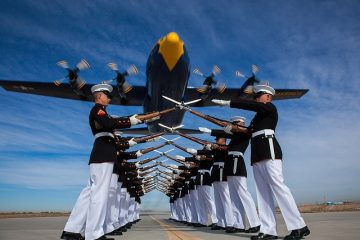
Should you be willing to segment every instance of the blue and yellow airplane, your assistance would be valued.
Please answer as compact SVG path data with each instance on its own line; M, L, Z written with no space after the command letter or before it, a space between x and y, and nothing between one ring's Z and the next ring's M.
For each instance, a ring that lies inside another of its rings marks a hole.
M202 87L198 88L188 87L188 82L191 70L189 57L184 43L176 32L170 32L164 37L159 39L151 51L146 66L146 86L131 86L125 79L126 76L137 72L136 67L131 67L128 71L121 73L117 68L116 64L110 62L109 67L117 73L116 82L116 93L113 93L113 97L112 104L128 106L143 106L144 112L160 111L174 106L174 104L162 97L164 95L178 101L186 101L200 98L203 100L195 105L199 107L214 106L210 99L217 98L227 100L239 98L252 98L250 89L255 83L260 82L256 79L254 74L245 81L241 88L225 88L223 85L218 88L214 87L216 84L214 77L219 70L216 66L213 72L210 76L206 77L197 69L193 72L199 73L206 78ZM79 78L78 71L90 67L86 60L81 60L74 69L69 68L67 62L63 61L58 62L58 65L68 70L68 74L65 78L55 82L56 88L53 83L39 82L18 81L0 80L0 86L9 91L49 96L70 99L86 101L94 101L90 90L93 84L87 84ZM163 115L160 120L148 124L148 128L143 128L131 129L131 133L138 134L161 131L158 125L158 122L171 127L180 125L184 116L184 111L180 110ZM276 89L275 100L285 99L300 98L309 90L305 89ZM68 79L68 83L62 83L64 79Z

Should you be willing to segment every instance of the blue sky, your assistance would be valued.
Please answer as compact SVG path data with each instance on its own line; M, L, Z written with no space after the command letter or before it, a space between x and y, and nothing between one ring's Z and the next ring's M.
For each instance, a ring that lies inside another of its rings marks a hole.
M150 50L157 40L171 31L177 32L187 47L192 67L198 66L205 72L210 72L214 63L223 69L218 78L226 82L230 88L242 86L242 80L234 76L235 70L250 71L251 64L256 63L261 69L258 77L267 80L276 88L309 88L310 92L298 100L276 102L280 116L277 132L284 154L284 171L285 179L299 204L327 201L360 200L359 156L360 108L358 94L360 90L360 3L356 1L180 1L0 1L0 79L51 82L65 75L64 71L54 64L63 59L74 65L82 58L86 58L92 66L90 70L82 72L81 76L89 83L98 83L113 76L105 65L113 60L123 69L132 64L138 65L140 74L130 79L132 85L145 85L145 65ZM70 210L88 178L88 159L93 141L88 122L88 113L93 104L89 103L13 93L0 89L1 112L0 125L0 211L15 211ZM167 209L168 198L155 191L143 198L143 209ZM214 107L197 110L223 118L244 114L250 121L252 113L234 109ZM142 107L129 107L111 106L107 109L111 114L126 115L142 112ZM183 125L188 128L203 126L213 128L217 127L186 113ZM254 182L247 152L246 159L249 175L248 180L249 188L255 198ZM197 86L201 84L201 78L191 74L190 85ZM184 144L191 145L187 140L179 140Z

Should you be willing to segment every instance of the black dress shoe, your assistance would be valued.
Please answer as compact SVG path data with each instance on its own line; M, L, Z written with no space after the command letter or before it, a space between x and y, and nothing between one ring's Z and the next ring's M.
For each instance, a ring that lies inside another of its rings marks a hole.
M199 224L201 223L197 223L193 225L195 226L193 227L207 227L207 225Z
M116 230L118 231L125 232L127 232L127 228L124 226L120 227Z
M85 240L85 239L80 233L76 233L63 231L61 236L60 239L69 240Z
M106 236L111 235L122 235L122 232L117 230L115 230L109 233L105 234Z
M260 231L260 225L255 227L250 227L249 229L245 230L245 233L256 233Z
M104 235L99 238L95 240L116 240L113 238L108 238Z
M213 223L210 225L208 225L208 227L212 227L217 226L217 224Z
M274 239L278 239L278 237L277 236L266 234L260 233L256 236L251 236L251 240L267 240Z
M234 233L241 232L245 232L245 229L238 228L232 227L226 227L225 229L227 230L224 232L229 233Z
M300 229L292 230L290 234L290 235L285 236L284 240L297 240L303 238L304 236L308 236L310 233L310 231L306 225L305 227L304 227Z
M211 226L211 230L223 230L226 228L216 225L212 227Z

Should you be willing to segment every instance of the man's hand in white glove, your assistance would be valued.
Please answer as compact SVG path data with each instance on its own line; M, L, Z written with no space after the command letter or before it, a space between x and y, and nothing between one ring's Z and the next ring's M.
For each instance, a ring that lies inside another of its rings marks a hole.
M208 143L210 144L206 144L205 147L205 149L210 150L212 150L212 144Z
M136 114L134 116L133 114L130 118L130 121L132 126L142 123L142 121L135 117L139 116Z
M136 162L135 165L138 169L141 165L139 162Z
M212 130L204 127L199 127L199 130L204 133L211 134L212 131L210 131Z
M186 151L189 153L197 155L195 154L197 154L197 150L192 148L186 148Z
M185 160L185 157L184 157L180 155L176 155L176 159L181 160Z
M134 141L134 138L131 138L128 142L130 147L134 146L134 145L138 143Z
M216 104L223 106L230 106L230 101L225 100L213 99L211 101Z
M226 125L223 129L226 133L231 134L233 134L232 130L231 132L232 128L232 125L228 124L230 125Z
M144 154L140 152L142 151L138 150L136 153L136 156L139 157L143 155Z

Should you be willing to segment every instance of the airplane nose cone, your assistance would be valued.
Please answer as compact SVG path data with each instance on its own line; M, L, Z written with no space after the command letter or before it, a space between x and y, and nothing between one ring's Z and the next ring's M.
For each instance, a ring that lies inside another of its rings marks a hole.
M170 32L166 37L166 38L169 43L176 43L180 41L180 39L177 33L175 32Z
M169 70L172 71L176 64L180 58L184 53L184 48L183 46L184 44L179 37L177 33L173 32L170 32L164 37L158 41L159 47L159 52L162 56Z

